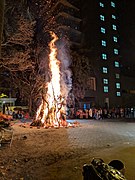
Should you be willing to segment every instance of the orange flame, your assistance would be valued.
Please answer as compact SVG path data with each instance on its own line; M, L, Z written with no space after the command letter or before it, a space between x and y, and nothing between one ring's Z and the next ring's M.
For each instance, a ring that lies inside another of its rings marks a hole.
M52 37L53 38L49 44L50 51L49 58L49 67L51 74L50 81L47 85L47 92L44 98L44 95L43 95L41 104L38 109L36 116L36 120L41 120L41 121L45 126L48 124L52 126L58 126L60 121L60 117L62 108L62 104L64 101L64 100L61 96L60 77L60 62L57 58L57 48L55 44L55 43L58 39L58 38L55 33L51 32L50 33Z

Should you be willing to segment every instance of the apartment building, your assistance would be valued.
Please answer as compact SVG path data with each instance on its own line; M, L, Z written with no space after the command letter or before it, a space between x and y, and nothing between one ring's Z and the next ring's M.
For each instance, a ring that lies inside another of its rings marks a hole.
M120 39L119 30L119 22L118 9L118 5L117 1L113 0L106 1L104 0L96 1L98 0L92 0L84 4L82 14L82 22L83 20L82 29L83 38L82 41L82 46L86 48L91 49L90 55L88 55L93 67L94 73L94 77L90 77L89 79L94 85L90 86L86 92L86 96L82 102L81 106L89 107L94 105L102 107L112 107L121 106L122 101L121 82L121 77L120 68L121 64L120 59L120 52L119 37ZM92 79L93 78L93 82Z
M59 34L59 38L68 37L71 47L76 47L80 46L81 40L80 24L81 20L80 15L79 8L78 8L67 0L57 0L54 4L54 5L51 10L53 15L55 18L57 25L57 34Z

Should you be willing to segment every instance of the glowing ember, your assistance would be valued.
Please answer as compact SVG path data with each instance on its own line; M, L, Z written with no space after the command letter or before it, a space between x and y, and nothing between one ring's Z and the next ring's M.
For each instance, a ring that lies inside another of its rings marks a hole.
M42 125L46 126L44 127L53 126L58 126L63 125L64 121L66 125L66 122L64 116L64 97L62 97L60 81L60 62L57 58L57 48L55 44L55 43L58 39L58 37L52 32L50 32L50 33L52 37L53 38L49 44L50 51L49 58L50 79L50 82L47 83L44 88L46 89L47 87L47 91L44 96L44 94L43 93L41 105L39 106L36 117L36 121L40 121Z

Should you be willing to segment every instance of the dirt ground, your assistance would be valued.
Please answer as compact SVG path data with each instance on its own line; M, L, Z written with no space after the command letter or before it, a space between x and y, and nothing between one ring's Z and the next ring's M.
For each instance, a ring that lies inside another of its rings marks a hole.
M129 162L132 165L130 160L134 157L130 157L129 149L125 150L127 148L106 149L98 150L93 152L93 150L89 149L80 149L73 147L70 145L67 133L67 128L52 128L48 129L33 127L32 129L28 124L22 125L24 124L16 124L12 126L13 130L13 136L11 144L10 143L0 147L0 180L83 180L82 172L82 168L85 163L90 163L93 157L103 157L106 162L111 158L118 157L120 153L122 158L122 152L124 153L124 157L128 156ZM134 146L130 151L135 152ZM134 174L133 177L129 179L135 179ZM127 175L129 177L129 169ZM124 158L121 160L125 160Z

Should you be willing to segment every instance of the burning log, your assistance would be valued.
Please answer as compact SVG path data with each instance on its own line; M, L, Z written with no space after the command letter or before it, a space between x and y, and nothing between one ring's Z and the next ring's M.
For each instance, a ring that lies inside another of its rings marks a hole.
M55 97L54 100L53 105L50 109L49 104L45 98L42 99L43 103L46 107L47 108L46 111L47 111L46 116L44 116L44 112L45 110L43 109L44 105L41 109L39 114L38 115L38 119L35 119L31 124L31 126L36 126L47 127L45 128L50 127L54 127L67 126L66 118L66 114L64 108L63 108L65 104L64 100L65 99L61 97L63 96L61 96L56 99Z

